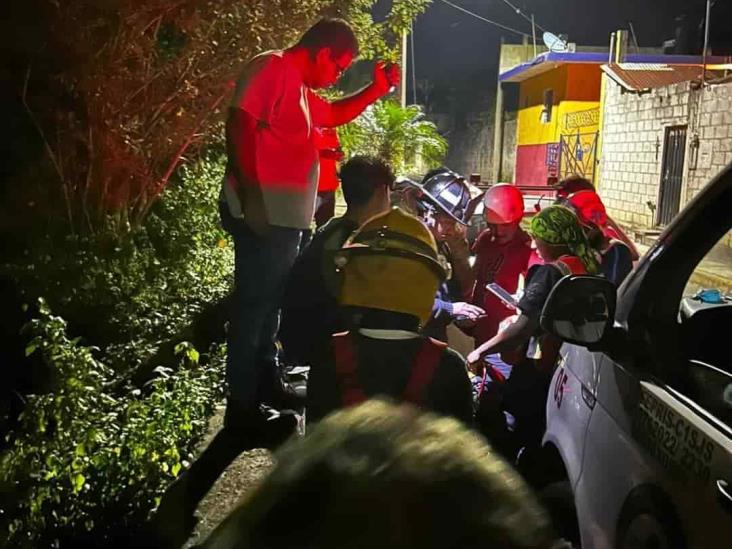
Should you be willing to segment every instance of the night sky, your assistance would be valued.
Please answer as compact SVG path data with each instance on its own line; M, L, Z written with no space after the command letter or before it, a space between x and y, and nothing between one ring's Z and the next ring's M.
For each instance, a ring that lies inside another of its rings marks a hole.
M439 0L434 0L428 11L416 20L414 28L416 76L418 80L425 79L440 87L451 86L460 90L468 98L471 91L495 86L500 38L504 37L508 43L521 43L521 36L504 31L461 12ZM660 47L663 41L674 37L676 26L675 17L695 9L695 20L699 20L704 14L704 0L509 0L529 15L533 10L537 24L557 34L567 34L570 41L579 45L608 46L610 32L622 28L628 29L628 21L632 21L640 46ZM451 2L485 17L530 34L532 25L513 11L503 0L451 0ZM541 31L538 31L537 42L541 41ZM413 97L409 87L409 101ZM731 0L717 0L723 3Z

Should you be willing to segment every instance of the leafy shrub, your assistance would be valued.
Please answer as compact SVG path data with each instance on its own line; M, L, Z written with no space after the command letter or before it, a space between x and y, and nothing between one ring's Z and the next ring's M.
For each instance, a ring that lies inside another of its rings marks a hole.
M202 160L184 169L149 214L143 227L122 241L112 234L56 240L47 237L27 254L37 260L5 266L31 303L34 296L45 295L25 333L28 359L41 362L49 377L50 393L28 395L22 414L6 438L5 451L0 455L1 531L8 532L8 546L50 546L56 538L72 539L91 529L99 539L118 528L141 523L164 488L187 464L193 444L203 431L215 402L222 397L223 346L204 341L201 353L185 340L191 333L191 323L204 308L223 298L230 289L233 251L218 223L217 202L224 165L220 151L213 150ZM144 362L155 368L153 379L140 389L129 382L130 375ZM158 355L165 344L171 349L169 358Z
M6 437L11 443L0 459L0 482L7 501L3 502L3 528L8 534L7 543L14 546L47 546L58 537L77 535L93 529L99 539L112 530L140 521L156 503L166 483L176 476L191 456L192 443L205 429L206 421L221 393L222 350L216 347L208 358L210 366L201 366L197 350L183 344L178 348L183 366L173 373L165 372L151 383L145 395L137 388L117 397L109 391L115 372L94 357L95 350L68 338L66 323L41 302L39 316L26 327L31 338L26 354L39 353L54 372L56 381L54 393L30 396L17 428Z
M175 183L165 191L163 200L156 203L143 226L128 237L119 240L112 232L92 236L69 236L60 241L48 235L27 252L35 261L17 262L5 267L31 301L36 296L44 296L52 309L69 322L72 333L83 335L86 341L102 348L102 359L117 371L132 371L153 354L162 341L180 336L196 314L207 304L220 300L228 293L232 279L233 253L225 232L219 226L217 204L225 161L219 151L212 151L201 160L182 169Z
M428 167L435 167L441 164L447 152L447 142L438 132L435 124L424 119L423 107L416 105L402 107L394 100L387 99L376 103L370 107L359 117L351 123L341 127L338 132L342 147L348 156L355 154L368 154L386 159L398 174L420 170L421 165Z

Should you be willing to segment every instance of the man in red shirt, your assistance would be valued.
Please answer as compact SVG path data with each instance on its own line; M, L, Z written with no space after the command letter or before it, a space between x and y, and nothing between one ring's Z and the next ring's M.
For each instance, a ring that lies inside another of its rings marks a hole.
M304 33L298 43L286 50L266 52L255 57L245 67L238 81L226 126L228 161L220 205L222 225L233 236L235 252L235 277L228 334L227 366L228 398L225 425L229 430L247 436L249 445L258 445L268 432L266 414L260 404L283 406L283 392L277 370L277 348L275 343L278 321L278 310L286 278L298 253L302 231L308 229L313 218L319 168L319 159L313 131L315 127L334 127L351 121L398 82L399 67L376 63L372 83L357 93L329 104L312 91L333 85L359 53L357 40L350 26L341 19L322 19Z
M496 283L512 294L517 292L520 274L525 276L531 254L531 238L520 226L524 211L523 195L514 185L500 184L489 188L484 197L484 216L489 227L480 234L474 246L476 258L474 269L476 278L471 302L485 310L485 315L478 319L473 333L478 346L496 335L500 322L516 313L486 288L488 283Z

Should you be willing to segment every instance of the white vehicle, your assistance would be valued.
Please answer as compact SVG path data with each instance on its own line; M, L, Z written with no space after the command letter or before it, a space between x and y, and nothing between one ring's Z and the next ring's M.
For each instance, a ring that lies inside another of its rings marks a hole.
M544 308L541 321L543 328L566 341L549 392L544 450L545 463L555 473L549 490L564 487L574 508L563 518L577 519L573 525L564 524L565 536L585 548L732 548L732 299L715 304L692 299L687 285L700 262L721 239L728 237L732 228L732 168L731 164L676 218L617 291L605 279L570 275L556 285Z

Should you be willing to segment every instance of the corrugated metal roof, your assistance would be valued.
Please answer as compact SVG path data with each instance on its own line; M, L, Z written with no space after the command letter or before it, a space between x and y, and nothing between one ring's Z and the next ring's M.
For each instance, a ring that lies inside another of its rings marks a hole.
M499 74L499 82L512 83L521 82L565 64L595 64L600 65L608 60L608 53L592 52L544 52L528 62L522 63ZM660 66L700 66L702 62L702 56L672 55L650 54L641 53L639 54L629 54L625 57L628 62L621 65L633 65L638 64ZM718 63L731 63L730 57L708 56L707 64Z
M602 66L602 70L621 86L630 91L641 92L684 82L700 81L702 77L702 65L673 65L659 64L621 63L619 64L607 64ZM720 76L712 71L707 71L707 78L711 79Z

